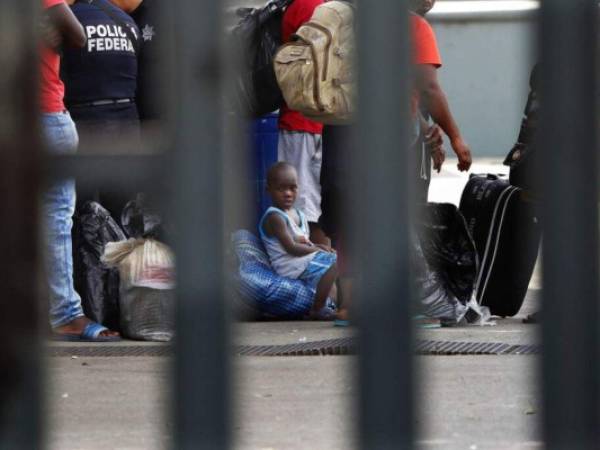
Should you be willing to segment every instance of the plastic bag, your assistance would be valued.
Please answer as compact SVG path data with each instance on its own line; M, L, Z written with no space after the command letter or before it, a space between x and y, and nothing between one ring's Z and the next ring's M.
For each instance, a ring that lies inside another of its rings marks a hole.
M451 204L444 204L428 203L422 211L422 220L418 229L420 242L423 248L423 252L429 266L438 272L444 285L461 303L465 304L472 298L478 267L477 254L474 242L469 232L464 218L455 205Z
M229 38L231 53L240 63L240 72L237 77L236 84L237 89L235 101L235 110L258 117L278 109L283 103L283 98L274 73L273 64L274 54L281 44L281 24L284 10L293 0L275 0L260 8L241 8L237 11L241 19L231 32Z
M123 335L129 338L153 341L168 341L172 339L175 327L174 256L168 246L152 239L130 239L124 242L110 243L106 246L102 261L109 266L118 268L121 282L120 293L121 328Z
M129 201L123 209L121 216L121 223L128 237L133 238L152 238L159 239L164 238L164 225L161 217L148 203L144 194L139 193L134 200Z
M412 255L420 312L429 317L441 319L447 324L455 324L461 321L469 311L473 312L468 316L474 321L486 321L485 314L473 299L478 266L477 254L474 243L469 233L464 219L455 205L429 203L423 207L413 238Z
M89 201L82 204L77 210L74 216L74 224L72 233L73 241L74 282L76 291L80 294L85 315L89 318L113 330L119 330L119 283L119 274L116 269L107 267L100 261L106 243L126 240L126 236L107 210L97 203Z

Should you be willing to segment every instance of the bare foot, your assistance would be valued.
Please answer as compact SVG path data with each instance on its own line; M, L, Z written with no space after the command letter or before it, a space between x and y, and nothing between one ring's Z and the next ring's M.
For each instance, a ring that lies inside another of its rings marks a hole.
M336 316L333 310L332 310L327 307L323 307L318 310L311 309L308 316L309 319L315 321L330 321L335 320Z
M64 325L54 328L53 332L57 334L74 335L81 335L85 328L88 323L92 322L91 320L84 316L77 318L70 322ZM109 330L104 330L98 335L106 337L118 337L119 333L115 331Z
M341 308L337 311L336 316L336 320L348 321L349 319L349 312L347 308Z

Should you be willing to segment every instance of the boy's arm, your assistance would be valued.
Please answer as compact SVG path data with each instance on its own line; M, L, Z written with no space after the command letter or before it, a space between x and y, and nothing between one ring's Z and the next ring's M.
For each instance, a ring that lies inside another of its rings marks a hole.
M279 214L270 214L265 221L268 233L278 239L281 244L286 251L288 253L294 256L304 256L315 252L319 250L318 247L306 244L295 242L294 240L288 231L285 221Z
M471 153L469 147L464 141L461 135L458 127L451 113L446 96L438 81L437 74L437 69L434 65L428 64L417 64L417 84L420 95L435 123L438 123L450 140L451 145L459 160L458 168L462 171L470 170L471 162Z
M51 26L52 26L58 31L64 42L72 46L81 48L85 46L87 39L85 32L81 24L67 5L63 3L51 7L46 10L46 16Z

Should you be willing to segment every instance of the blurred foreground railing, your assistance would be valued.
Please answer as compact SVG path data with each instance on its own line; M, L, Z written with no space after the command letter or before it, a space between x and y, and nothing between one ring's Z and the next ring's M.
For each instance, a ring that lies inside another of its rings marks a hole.
M543 337L544 355L541 373L544 384L544 435L547 449L592 449L600 447L600 364L598 360L600 356L598 234L598 117L597 110L598 6L595 0L543 0L541 12L542 122L538 157L541 161L539 179L543 188L543 208L542 215L544 235L543 268Z
M544 426L548 449L599 448L599 414L598 203L596 87L597 6L594 0L544 0L541 11L544 111L541 143L544 208L544 359L542 370L545 403ZM157 165L155 157L126 157L129 173L152 171L156 177L171 171L172 201L177 221L178 291L179 301L177 351L174 375L175 448L182 449L225 449L231 446L228 346L228 330L223 289L223 206L220 104L221 77L218 44L220 4L211 0L181 0L173 10L176 87L172 96L175 128L172 157ZM358 305L361 342L360 371L360 447L368 450L412 448L414 436L413 377L410 299L411 295L408 247L411 204L407 172L410 166L405 148L408 107L409 67L407 29L396 26L406 20L406 1L381 0L376 7L359 11L362 98L359 122L359 152L352 156L359 162L354 176L361 184L354 204L362 217L379 217L375 222L356 221L357 231L370 230L356 246L362 266ZM0 60L4 69L0 75L1 120L0 127L0 272L3 278L0 327L0 449L37 448L41 447L41 396L38 276L39 255L37 197L41 189L41 163L34 94L37 87L34 31L37 1L5 0L0 6ZM55 175L82 175L91 159L56 159L50 166ZM112 158L98 159L93 163L96 179L111 179ZM139 175L139 183L152 182Z

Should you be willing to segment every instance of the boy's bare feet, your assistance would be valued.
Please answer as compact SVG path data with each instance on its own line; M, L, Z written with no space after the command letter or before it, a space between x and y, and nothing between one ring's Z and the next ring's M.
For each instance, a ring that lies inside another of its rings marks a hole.
M315 311L316 310L310 310L308 317L310 320L319 321L331 321L335 319L336 315L333 310L332 310L327 307L324 307L319 310Z

